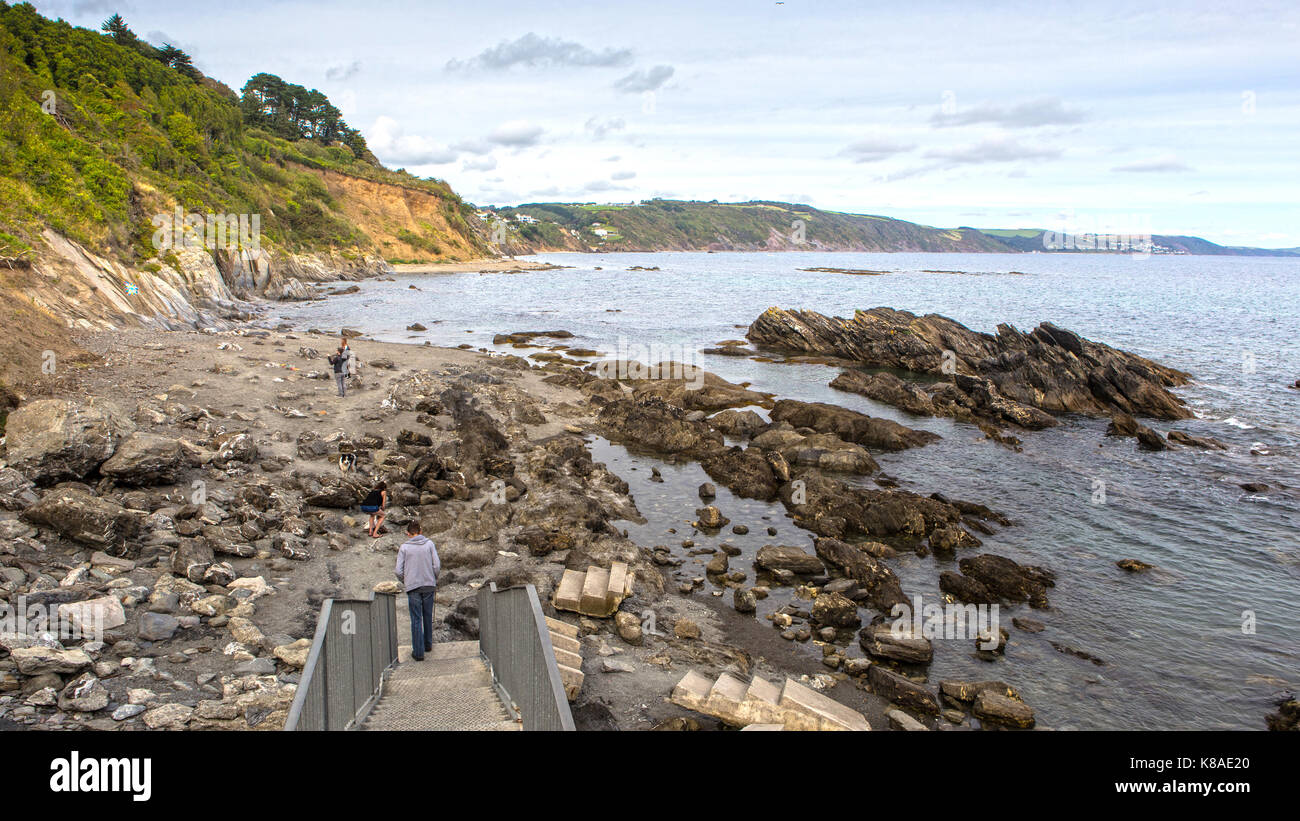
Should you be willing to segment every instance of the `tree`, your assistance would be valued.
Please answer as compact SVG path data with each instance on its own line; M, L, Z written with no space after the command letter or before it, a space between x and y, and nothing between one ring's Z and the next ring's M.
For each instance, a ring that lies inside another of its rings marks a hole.
M120 14L116 13L102 23L101 30L107 33L118 45L133 46L138 42L138 38L130 29Z

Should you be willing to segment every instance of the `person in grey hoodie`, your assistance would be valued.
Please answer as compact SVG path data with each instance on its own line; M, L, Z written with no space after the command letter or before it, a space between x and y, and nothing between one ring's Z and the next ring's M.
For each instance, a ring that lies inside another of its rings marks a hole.
M423 660L425 653L432 650L432 621L437 581L440 570L440 559L434 543L422 534L419 520L413 520L406 527L408 538L399 548L395 571L407 594L411 624L412 658L417 661Z

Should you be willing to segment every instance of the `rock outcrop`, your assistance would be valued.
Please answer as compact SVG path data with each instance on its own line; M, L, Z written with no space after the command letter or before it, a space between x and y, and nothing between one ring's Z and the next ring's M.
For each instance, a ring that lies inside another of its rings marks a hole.
M913 412L935 412L958 416L957 408L990 421L1034 429L1051 423L1040 412L1107 416L1117 412L1173 420L1191 417L1189 409L1169 389L1187 383L1188 374L1091 340L1046 322L1027 334L1003 323L994 334L979 333L941 315L918 315L885 307L856 312L851 319L770 307L749 328L747 338L762 346L789 352L833 356L874 368L885 368L925 375L940 381L916 390L886 378L866 376L841 378L837 387L854 390Z

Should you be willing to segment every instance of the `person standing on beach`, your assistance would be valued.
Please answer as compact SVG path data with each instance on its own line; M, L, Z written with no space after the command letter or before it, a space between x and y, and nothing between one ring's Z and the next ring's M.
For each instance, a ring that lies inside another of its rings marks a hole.
M440 570L440 559L433 542L423 535L421 525L418 520L412 520L406 527L407 541L401 545L398 553L395 571L407 594L411 626L412 659L422 661L426 653L432 650L433 612L437 581Z
M378 538L386 515L386 506L388 498L386 483L381 481L367 496L361 504L361 510L369 515L368 534L373 538Z
M337 353L329 357L328 361L332 368L338 391L339 397L345 397L346 391L347 366L344 347L340 347Z

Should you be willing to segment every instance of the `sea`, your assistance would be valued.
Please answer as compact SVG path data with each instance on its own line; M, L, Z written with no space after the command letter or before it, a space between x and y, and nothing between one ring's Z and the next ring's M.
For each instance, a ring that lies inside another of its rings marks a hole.
M684 361L782 398L828 402L937 433L943 438L925 447L873 455L903 489L984 503L1013 519L972 551L994 553L1055 571L1048 609L1004 604L998 617L1012 637L1004 655L988 660L968 638L936 639L933 664L913 670L929 679L1004 680L1035 708L1039 726L1060 729L1261 729L1278 699L1300 687L1300 393L1294 386L1300 375L1300 260L1264 257L1094 254L781 253L555 253L523 258L565 267L518 273L401 274L392 281L365 281L356 294L274 307L271 317L301 328L353 328L382 341L480 348L520 355L542 352L555 343L636 358L639 352ZM1045 321L1190 373L1192 382L1176 390L1196 416L1176 423L1144 420L1162 432L1174 428L1225 442L1227 452L1182 448L1146 453L1131 439L1105 437L1106 420L1067 415L1048 431L1020 432L1021 453L987 440L974 425L910 414L827 386L840 369L767 357L726 357L699 353L723 340L742 340L749 324L771 305L843 316L877 306L948 316L978 331L993 333L1002 322L1026 331ZM763 543L811 546L811 535L795 526L781 505L736 498L720 486L715 504L734 522L749 525L749 535L691 533L690 524L705 475L696 463L670 464L593 437L593 455L629 482L645 523L623 522L631 538L645 546L665 545L686 562L682 574L704 576L702 561L680 546L686 537L705 547L728 541L743 551L731 566L742 568ZM955 560L907 553L889 561L908 595L942 604L937 576ZM492 345L499 332L569 330L573 339L539 340L536 350ZM788 590L760 602L758 619L792 600ZM1131 557L1156 566L1145 574L1120 570L1115 561ZM1014 616L1045 623L1039 634L1013 628ZM871 270L879 275L850 275L811 268ZM822 655L810 641L791 650ZM846 652L864 655L854 640ZM649 481L655 467L665 481ZM719 591L710 583L697 596Z

